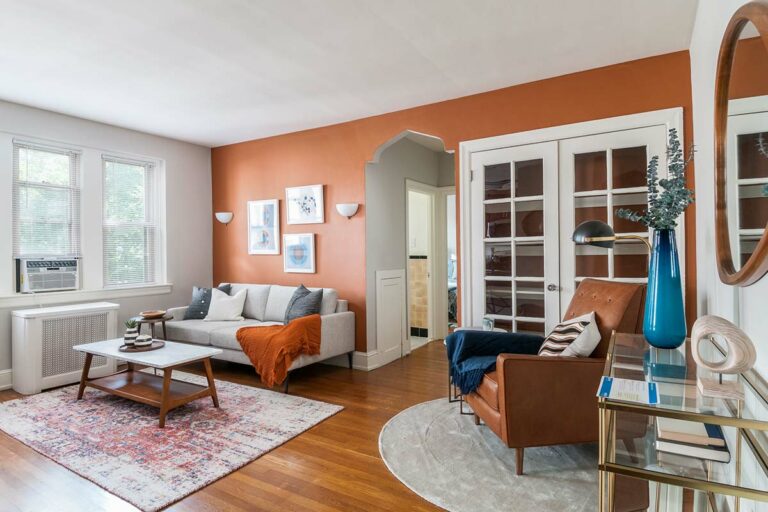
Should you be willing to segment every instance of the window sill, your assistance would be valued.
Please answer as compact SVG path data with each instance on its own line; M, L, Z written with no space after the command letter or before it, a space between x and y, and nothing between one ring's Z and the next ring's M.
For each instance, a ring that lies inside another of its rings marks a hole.
M92 290L79 290L30 294L23 294L17 293L0 297L0 309L23 307L30 307L88 301L97 301L133 297L167 294L172 292L172 284L156 284L151 285Z

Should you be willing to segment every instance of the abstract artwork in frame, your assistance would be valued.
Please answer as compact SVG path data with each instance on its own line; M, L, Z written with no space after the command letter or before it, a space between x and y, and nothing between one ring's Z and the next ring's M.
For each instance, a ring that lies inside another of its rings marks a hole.
M324 222L324 216L323 185L311 185L298 187L286 188L287 224L312 224Z
M277 199L266 200L248 201L248 253L252 255L276 254L280 254L280 226L279 203Z
M310 233L308 234L287 234L283 236L284 252L284 271L287 273L315 273L315 255L314 234Z

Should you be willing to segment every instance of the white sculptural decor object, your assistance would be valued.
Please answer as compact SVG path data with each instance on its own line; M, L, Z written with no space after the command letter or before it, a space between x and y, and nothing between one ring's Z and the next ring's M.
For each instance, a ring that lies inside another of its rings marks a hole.
M737 381L722 381L722 374L739 374L750 370L756 362L756 350L751 340L744 331L726 319L711 314L700 318L694 323L691 333L691 350L693 358L699 366L720 374L720 379L703 378L699 376L698 387L702 395L744 400L743 386ZM725 342L726 358L719 362L711 362L704 359L700 352L701 346L701 340L712 336L720 336Z

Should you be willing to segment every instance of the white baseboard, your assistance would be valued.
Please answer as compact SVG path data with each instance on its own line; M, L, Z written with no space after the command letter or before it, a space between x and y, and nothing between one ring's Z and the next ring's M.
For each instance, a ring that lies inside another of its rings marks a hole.
M353 369L356 369L366 371L370 371L383 366L383 361L381 355L377 350L366 352L360 352L356 351L353 356Z
M12 372L11 368L6 370L0 370L0 391L3 390L11 389L13 384L12 377Z

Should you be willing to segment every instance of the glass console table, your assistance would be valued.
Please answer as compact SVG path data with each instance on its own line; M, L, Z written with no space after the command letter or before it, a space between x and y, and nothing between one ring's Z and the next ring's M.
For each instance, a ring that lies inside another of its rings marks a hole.
M604 371L605 376L643 381L654 380L659 388L660 402L657 406L604 398L599 398L599 508L600 512L618 510L615 481L617 476L632 478L648 487L650 510L659 510L659 491L665 485L689 489L688 503L698 502L697 510L739 510L743 500L762 502L768 501L768 414L768 386L756 372L751 371L737 377L744 386L749 408L740 400L704 397L697 389L697 376L716 377L698 368L691 356L688 339L678 351L652 349L641 335L613 333ZM731 462L723 463L657 451L655 420L662 417L721 425L731 454ZM649 371L653 364L673 362L681 368L675 376L654 377ZM722 357L722 351L715 341L707 341L706 352Z

